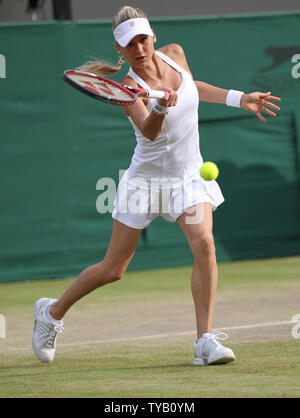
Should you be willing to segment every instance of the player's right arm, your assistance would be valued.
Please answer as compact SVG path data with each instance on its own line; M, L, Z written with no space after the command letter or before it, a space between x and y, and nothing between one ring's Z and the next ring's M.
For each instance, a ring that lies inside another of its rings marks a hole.
M131 105L123 106L124 111L126 115L130 117L134 123L138 128L142 134L150 140L153 141L158 137L162 130L164 125L165 115L157 113L153 111L149 112L146 106L149 99L139 98L135 103ZM167 107L176 105L177 99L177 93L171 89L165 89L165 97L157 102L162 106ZM131 86L135 88L140 88L135 81L128 76L126 76L122 81L123 84Z

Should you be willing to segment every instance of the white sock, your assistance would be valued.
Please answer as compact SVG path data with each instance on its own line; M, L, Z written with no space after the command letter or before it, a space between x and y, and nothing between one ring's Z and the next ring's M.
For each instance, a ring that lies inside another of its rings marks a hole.
M52 317L49 311L51 306L53 305L51 305L47 307L46 312L46 316L49 322L54 322L58 324L60 324L64 321L60 320L57 320Z

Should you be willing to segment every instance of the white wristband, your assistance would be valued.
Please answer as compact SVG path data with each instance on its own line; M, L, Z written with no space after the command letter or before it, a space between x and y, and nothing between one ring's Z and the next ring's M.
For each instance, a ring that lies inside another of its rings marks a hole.
M168 107L166 107L159 105L157 100L153 103L152 110L156 113L163 115L167 115L168 113Z
M244 93L244 92L233 90L229 90L226 99L226 105L229 106L236 107L240 107L240 104L242 96Z

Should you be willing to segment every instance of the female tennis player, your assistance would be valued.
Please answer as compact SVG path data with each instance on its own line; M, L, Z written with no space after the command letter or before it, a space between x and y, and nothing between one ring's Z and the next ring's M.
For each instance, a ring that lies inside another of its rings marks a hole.
M198 111L199 100L239 107L255 113L262 122L266 121L261 112L275 117L279 107L271 102L281 100L270 93L255 92L248 94L238 91L219 88L200 81L195 81L188 66L183 49L178 44L169 44L155 51L156 37L144 12L138 9L127 6L121 9L113 19L113 32L115 40L115 47L121 58L115 67L99 61L86 64L79 69L96 74L106 76L117 72L126 60L131 66L122 83L137 88L163 90L165 94L162 100L139 98L136 103L123 108L134 129L137 143L131 163L119 185L113 215L114 219L111 238L105 257L102 261L85 269L59 299L42 298L37 301L34 308L33 350L38 359L44 362L52 361L55 354L57 333L62 331L64 315L75 302L99 287L119 280L126 270L135 252L141 232L156 217L161 215L168 221L177 223L185 235L194 258L191 282L191 289L195 307L197 334L197 339L194 343L194 365L206 365L232 362L235 358L233 351L220 343L220 334L211 332L218 275L213 234L213 211L225 200L216 181L204 181L198 173L203 161L199 150ZM136 190L136 179L140 179L140 205L131 210L128 204ZM155 204L167 186L172 185L172 192L167 195L167 211ZM150 182L151 190L144 186Z

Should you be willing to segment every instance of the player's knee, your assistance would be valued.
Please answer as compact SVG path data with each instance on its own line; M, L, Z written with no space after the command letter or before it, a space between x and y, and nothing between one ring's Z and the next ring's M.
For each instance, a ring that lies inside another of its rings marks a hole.
M202 261L204 258L205 260L215 258L215 246L214 239L212 234L207 234L194 238L192 241L192 245L193 253L196 259Z
M112 283L120 280L123 276L126 270L127 266L121 265L119 266L114 266L114 267L109 269L107 275L107 279L108 283Z
M104 260L103 261L92 267L96 269L94 269L94 276L100 286L115 282L121 279L125 271L127 266L123 265L112 265Z
M109 277L109 282L114 282L118 281L123 277L123 273L120 271L114 271L116 272L111 272L110 276Z

